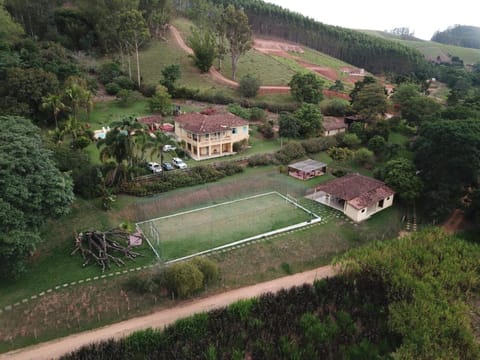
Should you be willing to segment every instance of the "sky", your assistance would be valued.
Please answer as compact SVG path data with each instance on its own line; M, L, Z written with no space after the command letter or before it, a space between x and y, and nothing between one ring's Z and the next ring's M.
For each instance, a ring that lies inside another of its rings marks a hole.
M430 40L436 30L442 31L453 25L468 25L480 27L480 17L475 5L476 1L470 0L441 1L435 0L408 0L396 1L366 0L360 1L348 0L264 0L267 2L272 3L307 16L323 23L355 29L382 30L390 30L400 27L407 27L419 39Z

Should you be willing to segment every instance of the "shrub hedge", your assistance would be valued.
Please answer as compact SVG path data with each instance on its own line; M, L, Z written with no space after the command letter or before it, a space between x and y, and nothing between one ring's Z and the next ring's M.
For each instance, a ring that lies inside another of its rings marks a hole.
M156 176L151 176L147 178L139 178L122 185L120 192L136 196L146 196L169 191L178 188L213 182L225 177L235 174L243 172L243 167L237 163L229 162L225 162L217 165L200 165L182 171L166 172Z

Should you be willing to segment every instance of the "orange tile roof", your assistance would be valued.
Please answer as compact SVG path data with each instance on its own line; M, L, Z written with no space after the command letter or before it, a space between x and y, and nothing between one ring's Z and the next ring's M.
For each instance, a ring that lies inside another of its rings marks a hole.
M315 191L322 191L329 194L346 201L352 206L359 210L374 204L383 199L394 194L394 191L381 181L355 173L338 178L317 186Z
M237 116L230 113L224 113L208 115L197 113L188 113L177 116L175 119L176 126L179 126L195 134L204 134L223 131L231 129L232 127L245 126L249 124L249 122Z

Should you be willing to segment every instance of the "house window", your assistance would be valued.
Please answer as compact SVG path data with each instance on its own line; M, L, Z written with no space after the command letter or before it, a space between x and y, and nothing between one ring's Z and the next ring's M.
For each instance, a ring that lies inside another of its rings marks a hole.
M387 201L390 200L390 197L387 197L386 199Z
M361 212L364 213L365 213L365 209L362 209Z
M246 126L243 127L243 132L246 133L248 131Z
M209 134L205 134L205 139L208 139L209 138Z
M237 128L232 128L232 134L237 134Z

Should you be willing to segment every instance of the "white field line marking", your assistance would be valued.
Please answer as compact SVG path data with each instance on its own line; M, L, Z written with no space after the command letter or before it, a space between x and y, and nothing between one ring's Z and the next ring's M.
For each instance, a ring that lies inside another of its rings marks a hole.
M233 204L238 202L252 199L279 193L275 191L270 192L251 196L243 198L225 202L204 207L196 209L186 211L172 214L161 217L150 219L145 221L137 222L136 225L141 225L145 223L152 222L177 216L178 216L191 213L209 209L225 205Z

